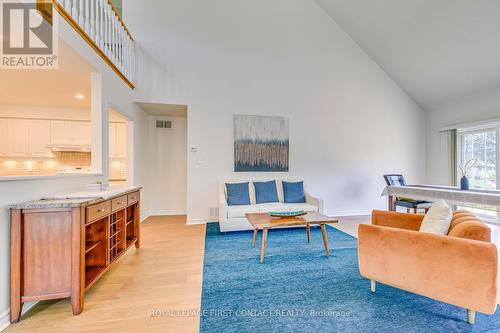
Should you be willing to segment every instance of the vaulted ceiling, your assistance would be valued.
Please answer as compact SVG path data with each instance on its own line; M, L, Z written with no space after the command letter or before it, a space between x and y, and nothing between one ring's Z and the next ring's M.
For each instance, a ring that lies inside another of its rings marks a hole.
M316 0L319 4L365 51L371 57L425 110L434 110L456 102L465 97L500 87L500 1L495 0Z

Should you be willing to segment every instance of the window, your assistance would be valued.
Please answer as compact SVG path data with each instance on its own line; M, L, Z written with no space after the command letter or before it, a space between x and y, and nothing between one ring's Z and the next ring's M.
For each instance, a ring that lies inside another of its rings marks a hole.
M477 162L469 173L470 188L491 189L497 189L497 170L498 128L490 128L485 129L472 131L460 131L458 138L458 163L463 165L468 161L472 159ZM462 177L459 173L457 177Z

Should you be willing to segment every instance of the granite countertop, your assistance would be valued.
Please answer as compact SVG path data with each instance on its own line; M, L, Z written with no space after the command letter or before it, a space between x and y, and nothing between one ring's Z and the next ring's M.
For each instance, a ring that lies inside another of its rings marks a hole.
M106 191L98 192L79 192L66 195L60 195L48 197L38 200L13 204L8 206L10 209L35 209L58 208L77 208L94 204L108 200L113 198L131 193L142 189L142 187L123 187Z

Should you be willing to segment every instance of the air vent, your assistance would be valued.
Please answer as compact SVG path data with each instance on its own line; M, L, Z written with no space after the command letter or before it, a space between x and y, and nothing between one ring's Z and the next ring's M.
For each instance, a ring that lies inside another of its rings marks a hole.
M217 218L219 214L219 208L217 207L210 207L210 218Z
M172 127L172 121L164 120L156 120L156 128L169 129L173 128Z

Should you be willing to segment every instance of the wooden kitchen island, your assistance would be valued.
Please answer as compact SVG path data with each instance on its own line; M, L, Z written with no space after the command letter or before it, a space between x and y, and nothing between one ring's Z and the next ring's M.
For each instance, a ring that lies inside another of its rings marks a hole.
M140 188L129 189L104 197L41 200L11 205L11 224L10 319L12 323L19 321L23 302L57 299L71 297L73 314L78 315L84 310L84 291L89 288L132 246L140 247Z

